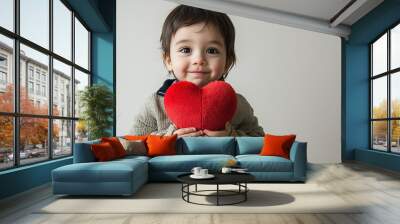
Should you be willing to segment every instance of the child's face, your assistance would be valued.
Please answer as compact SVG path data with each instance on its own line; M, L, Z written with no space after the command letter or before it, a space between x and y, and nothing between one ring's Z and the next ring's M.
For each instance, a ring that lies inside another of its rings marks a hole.
M211 24L204 26L204 23L201 23L179 28L171 40L170 49L170 55L165 58L165 65L169 71L173 71L178 80L183 81L189 81L200 87L204 86L210 82L220 79L225 71L226 61L226 47L222 36L218 30Z

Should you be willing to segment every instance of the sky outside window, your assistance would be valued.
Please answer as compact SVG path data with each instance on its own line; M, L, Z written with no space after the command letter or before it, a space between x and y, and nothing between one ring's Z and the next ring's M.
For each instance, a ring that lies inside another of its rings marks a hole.
M1 11L0 16L0 26L9 30L11 31L15 30L13 28L13 17L14 13L13 6L13 0L0 0L0 7Z
M75 63L83 67L84 68L88 69L89 65L88 60L89 34L87 30L85 28L76 17L75 19Z
M71 52L72 44L71 46L72 27L71 20L72 16L72 12L59 0L53 0L53 16L54 20L53 25L53 33L54 43L53 47L54 52L71 61Z
M391 30L391 69L399 68L400 66L400 24Z
M20 0L20 31L22 36L31 41L47 49L48 49L49 45L49 0Z
M380 74L387 71L387 33L380 38L373 44L373 76Z

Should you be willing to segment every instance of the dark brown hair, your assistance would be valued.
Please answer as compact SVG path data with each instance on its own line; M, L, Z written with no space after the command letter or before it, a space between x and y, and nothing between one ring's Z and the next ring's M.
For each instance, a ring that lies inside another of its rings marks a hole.
M170 47L172 36L176 33L178 29L182 27L189 26L199 23L212 24L221 34L224 40L226 48L226 71L223 77L224 79L228 73L234 65L236 61L235 51L234 50L235 34L235 30L233 24L230 19L226 14L207 10L199 8L184 5L180 5L172 10L167 17L164 23L160 39L164 60L170 53Z

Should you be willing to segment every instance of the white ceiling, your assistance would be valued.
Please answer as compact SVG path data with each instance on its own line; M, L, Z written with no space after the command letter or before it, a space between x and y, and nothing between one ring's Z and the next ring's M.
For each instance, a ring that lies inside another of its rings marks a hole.
M283 25L334 35L347 38L350 34L351 30L351 26L363 16L380 4L384 0L166 0L176 2L181 4L185 4L226 13ZM338 13L350 3L353 3L339 14Z
M350 2L352 0L226 0L224 1L235 3L245 4L257 7L271 9L295 14L329 21L332 17Z

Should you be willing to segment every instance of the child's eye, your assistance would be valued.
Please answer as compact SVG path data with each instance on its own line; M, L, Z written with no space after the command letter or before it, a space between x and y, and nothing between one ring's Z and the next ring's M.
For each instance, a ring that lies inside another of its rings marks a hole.
M214 48L208 48L207 51L207 53L212 54L218 54L219 53L218 49Z
M184 53L186 54L191 52L191 49L186 47L182 47L184 48L180 48L179 51L179 52Z

